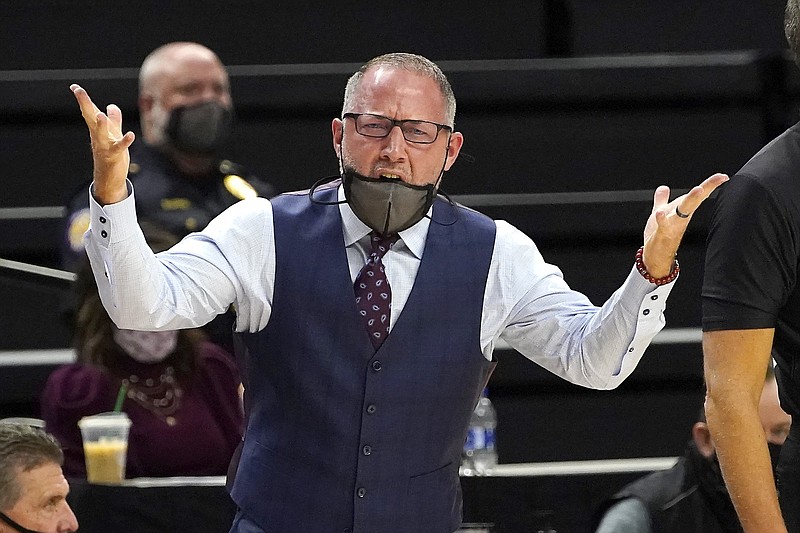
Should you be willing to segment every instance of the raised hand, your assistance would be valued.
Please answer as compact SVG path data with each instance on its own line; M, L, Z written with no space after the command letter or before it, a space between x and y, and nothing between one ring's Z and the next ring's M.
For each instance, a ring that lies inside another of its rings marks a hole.
M94 185L93 192L96 199L101 205L116 203L128 197L126 182L130 160L129 149L135 138L132 132L122 133L122 114L120 108L113 104L108 105L105 114L95 105L85 90L76 83L69 87L79 104L81 112L89 130L94 166Z
M654 194L653 208L645 227L644 234L644 249L642 259L649 274L656 278L666 277L671 272L674 259L683 236L694 212L702 203L716 188L729 179L726 174L714 174L692 189L687 193L669 202L670 189L666 186L661 186L657 188Z

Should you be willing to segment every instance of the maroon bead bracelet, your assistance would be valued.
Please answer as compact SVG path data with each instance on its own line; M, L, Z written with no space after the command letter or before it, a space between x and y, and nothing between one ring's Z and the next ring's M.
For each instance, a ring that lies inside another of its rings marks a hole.
M680 266L677 259L674 260L674 265L672 271L667 276L660 278L654 278L647 270L643 262L643 246L638 249L635 258L635 265L639 273L649 282L658 286L664 285L672 282L677 278L680 271Z

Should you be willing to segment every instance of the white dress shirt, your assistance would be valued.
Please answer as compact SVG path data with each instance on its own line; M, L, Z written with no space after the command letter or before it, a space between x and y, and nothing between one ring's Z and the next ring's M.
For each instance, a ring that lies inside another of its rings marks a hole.
M271 203L262 197L240 201L218 216L202 232L190 234L170 250L153 255L140 232L136 219L133 188L129 183L130 196L119 203L100 206L89 193L91 220L85 244L105 307L116 324L124 329L155 330L202 326L234 304L237 313L236 330L254 332L264 329L270 319L275 279L275 246ZM496 236L484 296L480 338L483 355L490 361L499 338L528 358L566 380L587 387L602 389L615 388L633 371L652 338L665 326L663 310L673 283L657 287L644 279L633 267L619 289L600 308L593 305L586 296L569 288L557 266L546 263L531 239L505 221L496 221ZM392 292L391 329L402 311L413 285L424 250L430 220L426 218L400 233L400 237L383 259ZM342 244L346 249L352 281L368 258L370 229L355 216L347 203L329 207L341 211L343 232Z

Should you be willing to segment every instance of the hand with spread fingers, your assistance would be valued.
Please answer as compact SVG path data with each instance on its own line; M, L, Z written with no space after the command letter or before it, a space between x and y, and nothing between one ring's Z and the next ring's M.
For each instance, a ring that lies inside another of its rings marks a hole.
M673 268L675 256L683 236L694 212L715 189L729 179L726 174L714 174L692 189L687 193L669 201L670 188L666 186L659 186L654 193L653 209L646 224L644 232L644 245L642 255L642 261L648 273L654 278L662 278L668 276Z
M85 90L76 83L69 87L79 104L81 112L89 130L94 164L94 185L93 194L101 205L116 203L128 197L126 182L130 160L128 149L134 141L134 132L122 133L122 114L120 108L113 104L108 105L105 114L95 105Z

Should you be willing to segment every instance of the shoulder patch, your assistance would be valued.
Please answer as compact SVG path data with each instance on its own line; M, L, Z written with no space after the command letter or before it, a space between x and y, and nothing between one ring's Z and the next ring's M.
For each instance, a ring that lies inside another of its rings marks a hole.
M83 248L83 236L89 228L90 222L90 215L89 208L85 208L72 214L69 219L66 238L70 249L74 252L80 252Z
M240 176L233 174L229 174L224 177L223 183L226 189L235 197L241 200L249 198L254 198L258 196L257 191L245 180Z
M192 206L190 199L177 197L175 198L162 198L160 201L160 206L163 211L184 211L190 209Z

